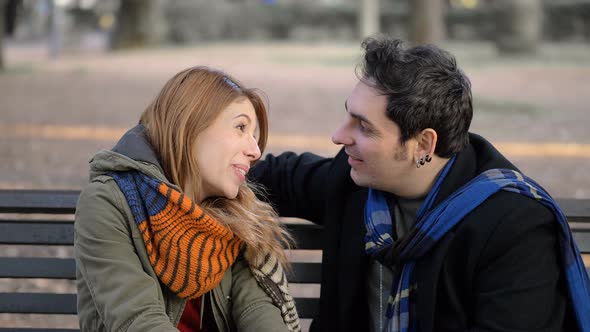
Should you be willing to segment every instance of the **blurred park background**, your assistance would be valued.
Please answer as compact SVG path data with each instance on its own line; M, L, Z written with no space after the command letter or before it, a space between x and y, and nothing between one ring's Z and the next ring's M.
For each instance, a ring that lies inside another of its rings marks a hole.
M125 130L136 123L139 115L169 77L187 66L207 65L223 69L245 82L264 91L269 100L271 120L270 152L311 150L329 156L338 149L330 142L330 135L342 118L344 101L355 82L354 68L359 59L361 37L383 32L407 40L409 44L435 43L453 52L473 83L475 114L472 130L486 136L524 171L538 180L556 197L590 198L590 136L585 128L590 124L588 108L590 95L590 0L341 0L103 0L0 0L4 30L0 51L0 188L52 188L79 189L86 183L87 161L97 150L111 147Z
M587 128L590 120L590 0L170 0L0 0L0 189L81 189L87 181L88 159L99 150L111 148L125 130L136 123L139 116L168 78L188 66L207 65L225 70L247 84L261 89L268 99L270 116L269 152L276 153L287 150L310 151L329 156L339 149L330 142L330 135L344 116L344 102L355 83L354 69L361 55L360 42L363 37L381 32L406 40L408 44L434 43L452 52L472 82L475 108L472 130L487 137L523 171L537 180L556 198L590 198L590 135ZM72 291L72 284L41 280L32 282L0 284L0 291L56 287L66 292ZM0 326L45 326L49 318L0 314ZM75 318L53 322L67 327L78 326ZM70 256L71 252L57 250L49 255Z

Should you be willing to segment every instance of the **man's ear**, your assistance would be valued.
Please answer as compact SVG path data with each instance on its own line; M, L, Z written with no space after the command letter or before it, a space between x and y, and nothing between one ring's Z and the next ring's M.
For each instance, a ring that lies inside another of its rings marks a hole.
M437 139L437 134L435 130L431 128L426 128L419 133L416 137L417 141L415 156L416 160L423 158L428 155L428 156L432 157L436 149Z

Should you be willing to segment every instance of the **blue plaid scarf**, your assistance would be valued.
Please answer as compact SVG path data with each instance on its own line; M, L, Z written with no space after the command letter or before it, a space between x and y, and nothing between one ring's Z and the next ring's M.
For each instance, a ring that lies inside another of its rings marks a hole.
M391 246L395 248L396 261L405 263L400 266L401 271L394 278L386 315L388 322L387 331L397 332L416 331L415 310L412 306L413 300L413 291L416 287L412 274L416 261L430 250L441 238L470 212L499 190L504 190L528 196L538 201L552 211L558 223L558 235L562 259L570 300L572 304L580 331L585 332L590 331L590 282L578 248L573 240L571 231L564 214L546 191L533 180L516 171L505 169L494 169L484 172L456 191L444 201L432 209L432 204L448 171L455 159L451 159L438 177L433 188L417 213L417 221L412 230L400 243L394 243L390 233L394 229L384 193L370 188L365 211L365 221L367 232L365 239L367 253L381 262L385 255L391 255Z

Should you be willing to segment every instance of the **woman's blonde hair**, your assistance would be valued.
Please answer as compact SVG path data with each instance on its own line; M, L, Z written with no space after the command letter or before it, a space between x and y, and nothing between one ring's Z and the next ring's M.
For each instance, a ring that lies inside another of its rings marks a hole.
M253 104L258 121L259 135L258 144L261 152L265 149L268 133L268 120L265 104L256 90L247 88L225 73L205 67L192 67L179 72L166 83L156 98L141 115L140 122L146 129L148 139L159 157L165 174L169 181L178 186L187 193L200 193L201 178L195 155L194 146L198 135L206 128L211 125L224 109L232 103L245 98ZM291 245L292 239L285 229L280 225L276 213L269 204L259 200L254 193L259 191L254 185L246 181L239 189L236 199L229 199L218 197L207 199L200 203L201 207L221 223L225 225L246 243L246 258L250 264L259 265L263 261L266 254L270 253L279 259L283 265L288 267L287 257L283 248Z

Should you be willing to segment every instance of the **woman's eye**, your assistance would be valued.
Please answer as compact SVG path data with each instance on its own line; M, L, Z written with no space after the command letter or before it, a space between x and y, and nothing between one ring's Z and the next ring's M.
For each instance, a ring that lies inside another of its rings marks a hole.
M245 131L246 127L246 125L244 124L240 124L236 126L236 128L243 132Z

